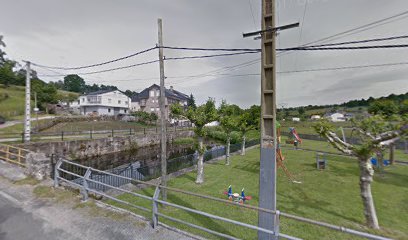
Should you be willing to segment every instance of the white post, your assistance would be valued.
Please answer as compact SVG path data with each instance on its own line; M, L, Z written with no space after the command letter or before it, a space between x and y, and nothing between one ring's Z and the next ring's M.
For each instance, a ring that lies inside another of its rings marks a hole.
M25 112L24 131L24 142L29 144L30 140L31 126L30 121L31 121L30 117L31 107L30 100L31 102L30 91L30 62L26 62L26 79L25 106Z

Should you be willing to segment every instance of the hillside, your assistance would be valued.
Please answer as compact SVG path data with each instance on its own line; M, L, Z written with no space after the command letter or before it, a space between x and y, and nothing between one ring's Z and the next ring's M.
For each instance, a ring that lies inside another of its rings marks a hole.
M4 85L0 84L0 116L2 116L9 120L17 116L23 115L24 113L25 91L25 87L21 86L10 85L7 89ZM78 95L77 93L73 93L65 91L58 90L58 94L61 96L65 96L70 94L74 94ZM33 107L34 105L34 101L31 101Z
M0 115L6 118L7 119L9 119L15 116L22 115L24 114L25 90L25 87L17 86L10 86L6 88L5 87L4 85L0 85Z

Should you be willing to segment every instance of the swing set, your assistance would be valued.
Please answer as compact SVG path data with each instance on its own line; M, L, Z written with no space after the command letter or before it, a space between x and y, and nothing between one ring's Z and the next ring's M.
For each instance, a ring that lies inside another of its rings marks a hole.
M276 160L277 166L281 168L284 172L288 179L293 183L301 184L303 182L297 181L296 181L294 177L291 173L287 168L284 163L285 158L282 153L282 151L280 147L281 139L281 134L280 130L281 126L279 122L276 123L277 135L277 144L276 153L277 157ZM296 132L295 138L299 138L300 143L301 141L301 140L298 136Z

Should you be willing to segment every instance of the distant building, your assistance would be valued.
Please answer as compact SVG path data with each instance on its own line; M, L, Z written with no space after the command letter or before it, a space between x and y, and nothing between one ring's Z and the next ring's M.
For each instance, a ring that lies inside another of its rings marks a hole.
M217 121L215 121L205 124L206 127L213 126L218 126L221 124Z
M139 93L134 95L131 99L131 111L142 111L151 113L152 112L156 113L160 117L160 108L159 104L160 88L158 85L154 84L153 85L145 89ZM165 114L168 119L170 111L170 105L178 103L187 108L187 103L189 96L185 94L175 90L171 85L169 89L165 89Z
M319 115L312 115L310 119L313 120L320 120L321 118L321 116Z
M330 114L326 114L325 117L326 118L330 121L335 122L345 122L346 120L346 118L344 114L340 113L328 113Z
M298 117L293 117L292 120L294 122L300 122L300 118Z
M125 114L129 113L130 109L130 105L131 99L124 94L118 90L103 90L99 91L93 92L80 96L78 100L70 103L70 107L73 111L78 113L82 115L101 115L116 116L119 114Z

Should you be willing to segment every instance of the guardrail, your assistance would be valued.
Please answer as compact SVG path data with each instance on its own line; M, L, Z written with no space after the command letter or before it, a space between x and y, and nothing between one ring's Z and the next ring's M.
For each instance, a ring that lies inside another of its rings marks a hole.
M155 227L160 224L159 217L194 228L201 230L214 235L228 239L237 239L239 238L201 226L173 217L167 215L160 211L160 204L217 220L265 233L275 237L279 237L292 240L296 240L301 239L280 232L279 227L281 217L303 222L354 235L370 239L383 240L389 240L389 238L379 236L347 228L326 223L289 214L249 205L243 205L227 200L174 188L137 180L88 167L66 160L60 159L55 166L54 181L54 187L59 186L63 182L80 190L84 201L88 200L88 194L93 193L100 195L106 198L139 210L152 214L152 226ZM273 230L263 228L250 224L231 219L184 206L159 199L159 196L162 189L192 196L215 202L219 202L236 206L243 209L250 209L255 211L268 213L273 215L277 224ZM113 182L120 182L127 181L134 184L143 184L151 187L155 187L155 191L152 197L123 189L113 184L109 184L99 181L98 178L94 178L93 173L97 176L103 174L112 178L120 179L123 181L110 181ZM120 199L98 190L94 185L101 185L120 192L132 195L134 197L141 198L152 202L152 210ZM66 169L70 166L74 166L76 170L70 171Z
M5 161L19 165L25 167L26 165L26 156L30 151L25 149L4 144L0 144L0 159Z

